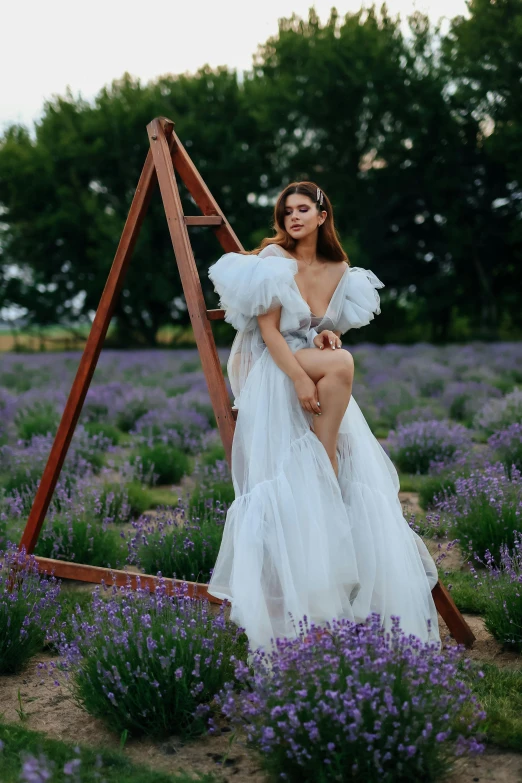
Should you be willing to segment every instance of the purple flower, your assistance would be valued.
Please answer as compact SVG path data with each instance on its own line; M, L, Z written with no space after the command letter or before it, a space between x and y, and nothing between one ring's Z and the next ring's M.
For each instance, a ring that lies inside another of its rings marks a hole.
M307 624L297 638L276 639L271 650L257 650L252 653L251 668L238 661L236 668L236 682L228 682L215 699L230 722L245 729L248 741L262 753L261 760L266 768L308 783L324 778L324 765L335 765L335 771L364 769L367 780L388 779L400 769L405 777L415 777L416 771L436 760L443 765L451 746L441 748L437 735L446 730L446 738L464 749L485 749L477 740L480 723L484 718L466 681L459 677L459 668L469 669L470 661L462 658L463 645L441 651L436 644L423 643L414 636L402 634L399 617L393 616L391 630L385 632L380 616L374 612L364 624L335 619L317 639L318 627ZM449 712L455 719L449 729L447 719ZM330 684L336 674L334 689Z

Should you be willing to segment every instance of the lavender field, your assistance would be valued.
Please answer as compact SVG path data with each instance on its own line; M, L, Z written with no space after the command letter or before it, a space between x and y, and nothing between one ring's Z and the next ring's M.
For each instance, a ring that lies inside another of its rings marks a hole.
M28 769L49 769L55 777L18 777L18 771L5 780L113 779L102 752L95 765L90 746L123 747L126 759L149 762L149 780L184 780L182 768L204 780L376 781L421 780L465 781L474 769L483 775L488 763L495 771L491 780L516 780L522 758L522 343L471 344L458 346L360 344L352 349L356 371L353 393L373 431L398 467L405 520L422 536L437 561L439 575L478 638L472 650L458 648L440 617L443 654L425 649L412 656L398 630L395 648L386 647L375 622L357 635L349 623L341 623L328 635L284 642L263 675L254 676L246 663L246 637L228 620L228 608L188 599L182 588L176 595L85 587L41 577L16 551L81 354L3 354L0 363L0 700L6 707L0 728L0 759L15 724L84 746L61 751L40 749L27 756ZM102 352L35 554L43 556L200 582L207 582L218 551L226 512L235 495L196 350ZM229 349L218 350L224 371ZM136 770L125 779L141 781ZM20 574L13 589L12 570ZM60 692L60 710L52 705Z

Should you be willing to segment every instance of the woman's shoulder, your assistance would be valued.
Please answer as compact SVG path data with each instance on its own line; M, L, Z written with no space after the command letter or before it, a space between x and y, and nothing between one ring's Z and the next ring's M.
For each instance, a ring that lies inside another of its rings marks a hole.
M274 243L270 243L263 248L258 254L258 256L263 258L277 256L281 257L292 258L286 252L280 245Z

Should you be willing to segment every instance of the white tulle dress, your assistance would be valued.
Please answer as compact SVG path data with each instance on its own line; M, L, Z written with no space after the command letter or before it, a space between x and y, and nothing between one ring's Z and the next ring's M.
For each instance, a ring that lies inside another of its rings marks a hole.
M231 602L231 620L245 629L251 649L270 649L272 638L298 636L300 618L319 625L338 617L362 622L373 612L378 612L387 631L391 626L391 615L400 616L402 630L429 642L440 641L436 607L431 592L438 579L437 568L423 540L407 525L398 496L399 481L396 469L370 429L353 395L342 420L338 438L338 478L324 447L312 430L315 417L300 406L292 380L276 365L261 336L256 316L281 306L280 329L292 352L313 346L312 339L322 328L343 332L366 325L381 311L377 289L384 285L370 270L347 266L323 317L314 316L296 284L297 262L276 245L270 245L257 255L225 254L208 269L227 321L238 329L226 367L238 412L232 450L232 478L236 497L228 510L221 545L208 588L209 594Z

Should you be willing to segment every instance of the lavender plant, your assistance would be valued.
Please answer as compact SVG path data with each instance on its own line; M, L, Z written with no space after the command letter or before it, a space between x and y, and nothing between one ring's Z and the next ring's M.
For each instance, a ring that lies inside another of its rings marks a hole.
M204 401L192 392L167 399L164 407L148 411L137 421L132 433L138 435L142 442L150 446L158 442L170 445L182 450L189 454L195 454L201 452L202 438L210 429L208 414ZM199 404L201 411L196 408Z
M190 470L190 461L186 453L180 449L163 442L156 442L151 445L141 445L138 449L138 457L145 472L149 473L151 477L151 484L156 482L160 484L171 483L178 483Z
M216 459L207 461L203 458L198 458L193 473L196 484L191 494L189 504L189 514L194 515L205 516L208 508L212 508L214 502L219 501L228 507L235 500L235 494L228 462L224 459Z
M26 554L25 550L19 551L11 543L0 552L0 674L12 674L21 671L30 657L42 648L46 633L53 629L60 612L58 597L60 588L53 576L40 576L36 559Z
M434 780L448 771L453 757L468 752L476 755L484 750L479 730L485 714L459 673L469 668L470 661L461 658L462 645L440 652L432 645L424 644L415 636L405 636L400 629L399 618L394 617L391 632L384 633L379 615L373 613L365 623L356 624L348 620L335 620L319 638L314 639L318 630L313 624L295 639L277 639L273 651L255 653L251 669L241 661L236 662L235 681L227 683L215 700L232 723L244 727L250 744L261 752L260 761L264 768L279 779L301 783L326 783L330 781L357 783L395 783L399 780ZM215 724L210 717L211 731Z
M389 433L387 445L389 449L391 458L395 461L399 469L405 472L426 474L429 470L431 462L443 460L447 461L471 447L471 434L466 428L459 424L454 424L447 420L429 420L414 422L401 426Z
M176 733L199 733L205 728L199 706L209 703L233 672L232 659L245 655L244 635L238 626L230 627L225 618L225 606L221 605L216 615L212 614L208 601L190 598L187 583L173 589L173 594L168 594L169 583L161 578L155 593L140 587L134 592L130 587L95 589L92 600L92 621L86 622L81 614L72 614L73 642L63 631L58 643L75 697L87 712L100 718L114 731L161 736Z
M501 391L490 383L471 381L455 381L447 385L443 392L441 400L443 404L448 412L450 418L460 422L469 427L473 427L473 421L474 417L483 406L490 400L502 397Z
M53 436L56 430L60 419L60 415L55 404L48 400L36 400L33 404L25 408L19 408L16 413L14 420L16 425L19 437L24 441L29 442L34 435L49 435Z
M71 561L88 565L117 568L122 566L125 561L125 545L122 535L108 527L108 523L101 523L86 511L78 509L74 509L61 513L51 513L42 528L35 550L35 555L61 560Z
M511 475L512 466L514 466L520 471L522 471L522 422L514 422L505 429L499 430L489 437L488 441L488 445L497 455L500 460L504 465L508 474Z
M516 386L515 389L500 399L491 399L480 409L474 418L474 426L483 430L486 434L490 435L499 430L505 429L510 425L517 422L522 422L522 389Z
M522 477L520 471L513 467L510 477L501 463L487 463L479 470L473 470L469 476L457 477L455 481L455 493L439 499L436 505L437 509L448 516L453 530L460 540L460 546L464 551L475 552L480 558L484 558L488 549L497 563L500 559L501 548L504 544L511 552L515 543L515 533L521 529L522 494Z
M474 587L481 589L484 585L489 593L489 599L486 603L484 617L486 629L500 642L507 648L522 653L522 532L514 531L514 544L512 552L506 545L500 545L500 558L497 562L489 550L486 550L484 562L477 555L476 559L486 568L479 572L470 563L470 569L474 575L476 580Z
M145 514L132 523L137 533L128 541L129 554L128 563L137 565L150 575L160 572L163 576L205 583L209 581L218 553L222 537L227 508L219 499L209 501L203 508L199 515L191 515L187 498L180 497L176 507L163 509L152 518Z

